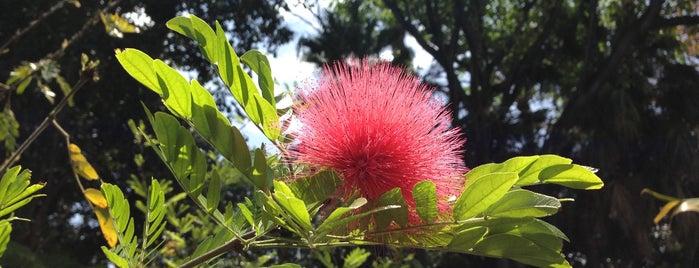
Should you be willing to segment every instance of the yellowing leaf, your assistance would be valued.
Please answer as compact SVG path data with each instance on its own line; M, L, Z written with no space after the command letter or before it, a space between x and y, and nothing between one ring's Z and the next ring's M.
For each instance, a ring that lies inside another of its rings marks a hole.
M680 213L687 212L699 212L699 198L688 198L690 199L685 199L680 203L679 203L677 207L674 211L672 215L672 217Z
M82 154L80 148L74 144L69 145L70 158L74 171L79 175L87 180L95 180L99 178L99 176L95 170L86 159Z
M654 223L657 224L674 208L680 203L680 200L676 200L666 203L663 207L657 215L656 215L654 219Z
M99 225L104 237L106 240L110 248L115 247L118 241L117 233L114 224L113 220L106 208L95 207L95 213L97 217Z
M132 24L126 19L117 13L109 14L105 14L100 11L100 16L101 20L105 27L105 30L109 35L120 38L123 37L123 33L137 33L140 31L138 27Z
M106 209L107 207L107 202L105 197L101 191L97 189L93 188L87 188L84 192L85 196L91 203L97 207Z

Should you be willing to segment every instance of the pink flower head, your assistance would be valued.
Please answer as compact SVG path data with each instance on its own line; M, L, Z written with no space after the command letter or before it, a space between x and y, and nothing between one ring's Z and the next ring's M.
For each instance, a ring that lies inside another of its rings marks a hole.
M460 128L449 128L451 115L439 101L431 98L433 91L415 77L388 63L378 63L367 60L350 60L350 64L339 62L330 67L326 65L321 73L317 84L299 89L298 95L302 104L295 107L300 126L296 139L297 147L294 153L297 162L308 164L313 167L332 169L344 179L338 191L347 196L358 190L360 195L374 201L387 191L399 186L411 212L411 218L416 219L412 189L417 182L428 180L435 182L440 211L449 208L447 201L452 195L458 195L463 186L463 175L467 170L462 159L464 139L460 134Z

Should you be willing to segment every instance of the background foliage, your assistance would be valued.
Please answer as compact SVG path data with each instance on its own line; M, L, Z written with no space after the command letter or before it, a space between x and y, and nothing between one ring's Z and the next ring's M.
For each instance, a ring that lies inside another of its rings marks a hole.
M690 265L697 262L697 216L690 213L655 226L651 220L662 204L640 197L641 188L650 188L682 198L697 196L697 130L699 96L696 63L697 1L678 1L428 1L345 1L317 14L321 21L330 16L318 36L305 36L300 48L319 63L346 55L375 54L382 49L395 49L397 63L412 54L401 40L408 33L436 60L432 68L423 71L426 80L444 92L456 116L452 122L466 129L468 166L507 159L513 155L555 153L601 169L598 175L608 180L602 193L559 193L576 198L577 202L564 206L564 210L552 220L575 242L564 246L572 263L580 265ZM79 79L80 52L100 60L100 81L90 84L74 97L74 105L57 117L106 181L118 184L135 201L137 185L167 173L156 158L130 130L127 119L145 120L139 100L154 108L159 100L123 74L112 55L115 48L133 46L205 76L211 70L184 46L186 39L168 35L163 22L186 10L210 22L218 19L234 36L236 51L287 42L291 35L281 23L276 8L285 4L273 0L257 6L235 1L200 2L118 1L109 11L127 12L141 6L153 20L153 27L144 27L138 35L126 34L120 39L109 36L101 24L92 24L58 57L50 57L64 42L80 30L107 2L81 2L79 9L72 1L64 3L0 53L0 81L7 82L11 71L23 61L36 62L49 57L44 73L57 99L62 95L60 81L50 74L59 73L70 85ZM105 261L97 246L104 243L92 213L72 180L63 137L49 129L21 156L21 166L34 171L33 177L49 182L43 191L48 195L19 212L33 222L18 224L12 234L18 258L27 263L41 254L40 262L96 264ZM0 89L0 98L5 109L10 103L16 122L5 112L2 117L9 134L17 126L16 144L20 144L48 113L52 106L43 87L33 83L22 93ZM0 42L4 42L57 4L53 2L4 1L1 11ZM234 183L241 178L221 167L224 194L232 200L248 187ZM473 258L457 262L478 265L492 264L492 260ZM430 263L456 263L459 256L445 255ZM349 28L365 37L341 38ZM280 252L272 258L290 259L295 254ZM223 98L216 98L221 106L234 107ZM418 252L420 261L434 257ZM558 189L542 188L555 196ZM360 12L377 8L384 12ZM177 247L167 254L177 254Z

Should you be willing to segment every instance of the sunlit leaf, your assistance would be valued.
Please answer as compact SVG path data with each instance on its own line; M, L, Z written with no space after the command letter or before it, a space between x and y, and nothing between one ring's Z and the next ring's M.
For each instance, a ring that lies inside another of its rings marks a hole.
M105 209L107 208L107 203L106 199L104 195L100 190L92 188L86 188L84 192L85 197L94 205L97 207Z
M521 182L524 179L520 177L528 171L530 166L536 161L542 157L538 156L521 156L509 159L502 163L491 163L480 165L472 169L465 175L468 180L476 179L487 174L499 172L515 172L519 173Z
M190 85L182 75L176 70L159 60L155 60L153 63L153 67L155 70L158 84L163 92L162 97L167 107L175 114L182 118L191 118L192 114L191 106L192 104L192 98Z
M330 197L336 190L343 180L331 170L324 170L310 177L299 178L289 183L289 186L294 194L308 204L323 201Z
M211 180L208 184L207 197L207 209L211 211L216 210L220 201L221 187L220 175L217 173L213 173Z
M316 233L320 236L324 235L336 228L352 222L358 221L372 215L379 215L393 210L404 209L406 208L404 207L396 205L379 206L360 213L352 214L346 214L346 213L363 206L367 203L367 200L363 198L358 198L348 207L338 207L318 228ZM342 217L345 215L349 215L350 216Z
M165 23L167 27L172 30L198 42L207 60L215 64L218 57L216 39L215 33L207 23L196 16L191 14L189 15L176 17Z
M260 189L268 189L267 183L268 171L267 172L268 167L264 153L261 148L255 149L254 160L254 165L252 173L252 178L254 185Z
M123 33L137 33L140 31L138 27L130 23L127 19L123 18L120 14L116 13L110 14L106 14L100 11L100 18L102 22L105 27L105 30L109 35L120 38L123 37Z
M519 172L520 179L516 184L521 186L535 184L541 183L539 174L545 169L551 166L561 164L571 164L572 160L567 158L556 155L543 155L539 156L535 156L536 160L524 169Z
M417 183L414 187L412 194L415 201L416 206L415 206L417 214L418 214L424 223L428 224L432 223L435 219L437 215L437 206L436 187L434 183L430 181L422 181Z
M80 148L76 145L71 143L69 146L70 158L73 168L76 173L82 177L87 180L96 180L100 178L96 171L82 154Z
M21 166L15 166L6 170L0 181L0 217L4 216L13 212L28 203L35 198L45 196L45 194L37 194L35 193L44 187L45 183L30 184L30 170L21 170Z
M672 215L673 217L680 213L689 212L699 212L699 198L688 198L690 199L685 199L677 206Z
M94 210L103 235L109 246L111 248L115 247L118 241L118 235L114 225L113 220L109 213L109 212L106 208L98 207L96 206Z
M671 211L680 204L681 200L675 200L669 202L665 204L659 212L654 218L654 223L657 224Z
M357 268L362 266L369 256L371 256L371 253L366 250L362 248L354 248L350 253L345 256L344 261L343 268Z
M137 49L128 48L124 50L116 50L116 57L119 62L126 72L139 82L159 95L163 95L163 92L159 85L155 70L153 66L153 60L151 57Z
M579 165L569 164L561 164L559 165L549 166L541 171L539 175L539 180L545 183L553 183L576 189L586 189L584 190L598 189L602 188L603 184L602 180L588 168Z
M276 180L272 183L274 183L274 200L283 208L285 212L289 214L294 221L306 232L312 230L310 216L305 205L303 201L295 197L292 192L287 185L280 181Z
M264 54L257 50L249 50L240 57L258 76L258 84L262 92L262 95L267 102L273 107L277 106L274 98L274 84L271 71L271 67L267 58Z
M400 188L395 188L389 191L388 191L381 195L378 202L377 207L388 206L396 205L401 207L398 209L394 209L383 212L384 213L375 214L374 217L378 230L383 230L390 226L391 223L394 222L400 226L405 226L408 221L409 213L407 209L407 205L403 196Z
M482 212L502 198L518 179L517 173L509 172L505 173L491 173L477 178L471 179L467 184L466 188L454 205L453 212L454 219L459 220L464 220L475 216Z
M318 226L317 231L318 235L322 236L328 233L337 227L348 222L339 220L349 212L357 209L367 204L367 200L364 198L358 198L351 204L347 207L339 207L335 208L325 220Z
M2 257L3 256L8 244L10 240L10 235L12 230L12 226L9 220L3 220L1 221L0 222L0 257Z
M244 204L240 203L237 204L240 212L243 216L250 226L255 227L255 221L254 223L253 215L249 208Z
M117 254L113 252L106 247L102 246L101 248L103 252L109 260L110 261L115 265L120 268L129 268L129 266L128 261L121 257Z
M65 80L62 76L58 75L56 75L55 80L58 84L64 96L68 95L72 89L72 87ZM69 108L74 106L74 101L72 96L68 100L68 104Z
M449 244L448 243L448 248L459 251L465 251L470 249L486 235L488 231L488 228L480 226L474 227L462 230L455 234L453 238Z
M16 84L16 90L17 94L22 94L26 88L32 80L32 75L38 68L37 64L31 62L23 61L20 65L16 67L11 71L8 79L5 84L12 86Z
M495 217L541 217L551 215L556 213L561 205L560 201L555 198L523 189L517 189L508 192L496 203L489 207L484 213L484 215Z
M149 194L147 198L148 207L146 213L146 218L145 235L143 243L145 244L145 248L149 248L160 236L164 229L166 224L163 221L166 213L164 192L161 188L160 184L156 179L152 179Z

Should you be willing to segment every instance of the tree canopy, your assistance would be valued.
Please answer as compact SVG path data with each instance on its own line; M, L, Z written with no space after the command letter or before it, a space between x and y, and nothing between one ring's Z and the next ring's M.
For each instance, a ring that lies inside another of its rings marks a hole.
M699 179L693 171L698 165L697 115L699 99L696 45L697 25L699 21L695 1L483 1L456 0L452 1L403 1L383 0L370 4L390 10L390 14L361 12L362 1L346 1L333 7L324 21L333 22L332 18L362 15L368 18L332 28L325 27L317 36L298 43L307 50L307 58L319 58L313 55L377 55L377 50L352 49L369 40L381 48L388 45L374 36L383 32L400 31L415 38L421 48L434 58L433 70L425 77L447 96L453 115L452 123L465 129L468 166L500 160L516 155L546 153L560 154L597 168L609 184L601 193L575 195L576 201L553 221L563 223L573 242L566 249L585 263L595 266L608 262L626 265L659 265L663 263L697 263L697 232L687 229L697 223L695 218L674 221L673 237L687 247L664 252L668 241L652 238L658 233L651 220L659 205L643 199L640 194L642 188L650 188L684 197L698 196ZM316 49L334 33L340 37L347 28L362 29L343 46L325 46L325 51Z

